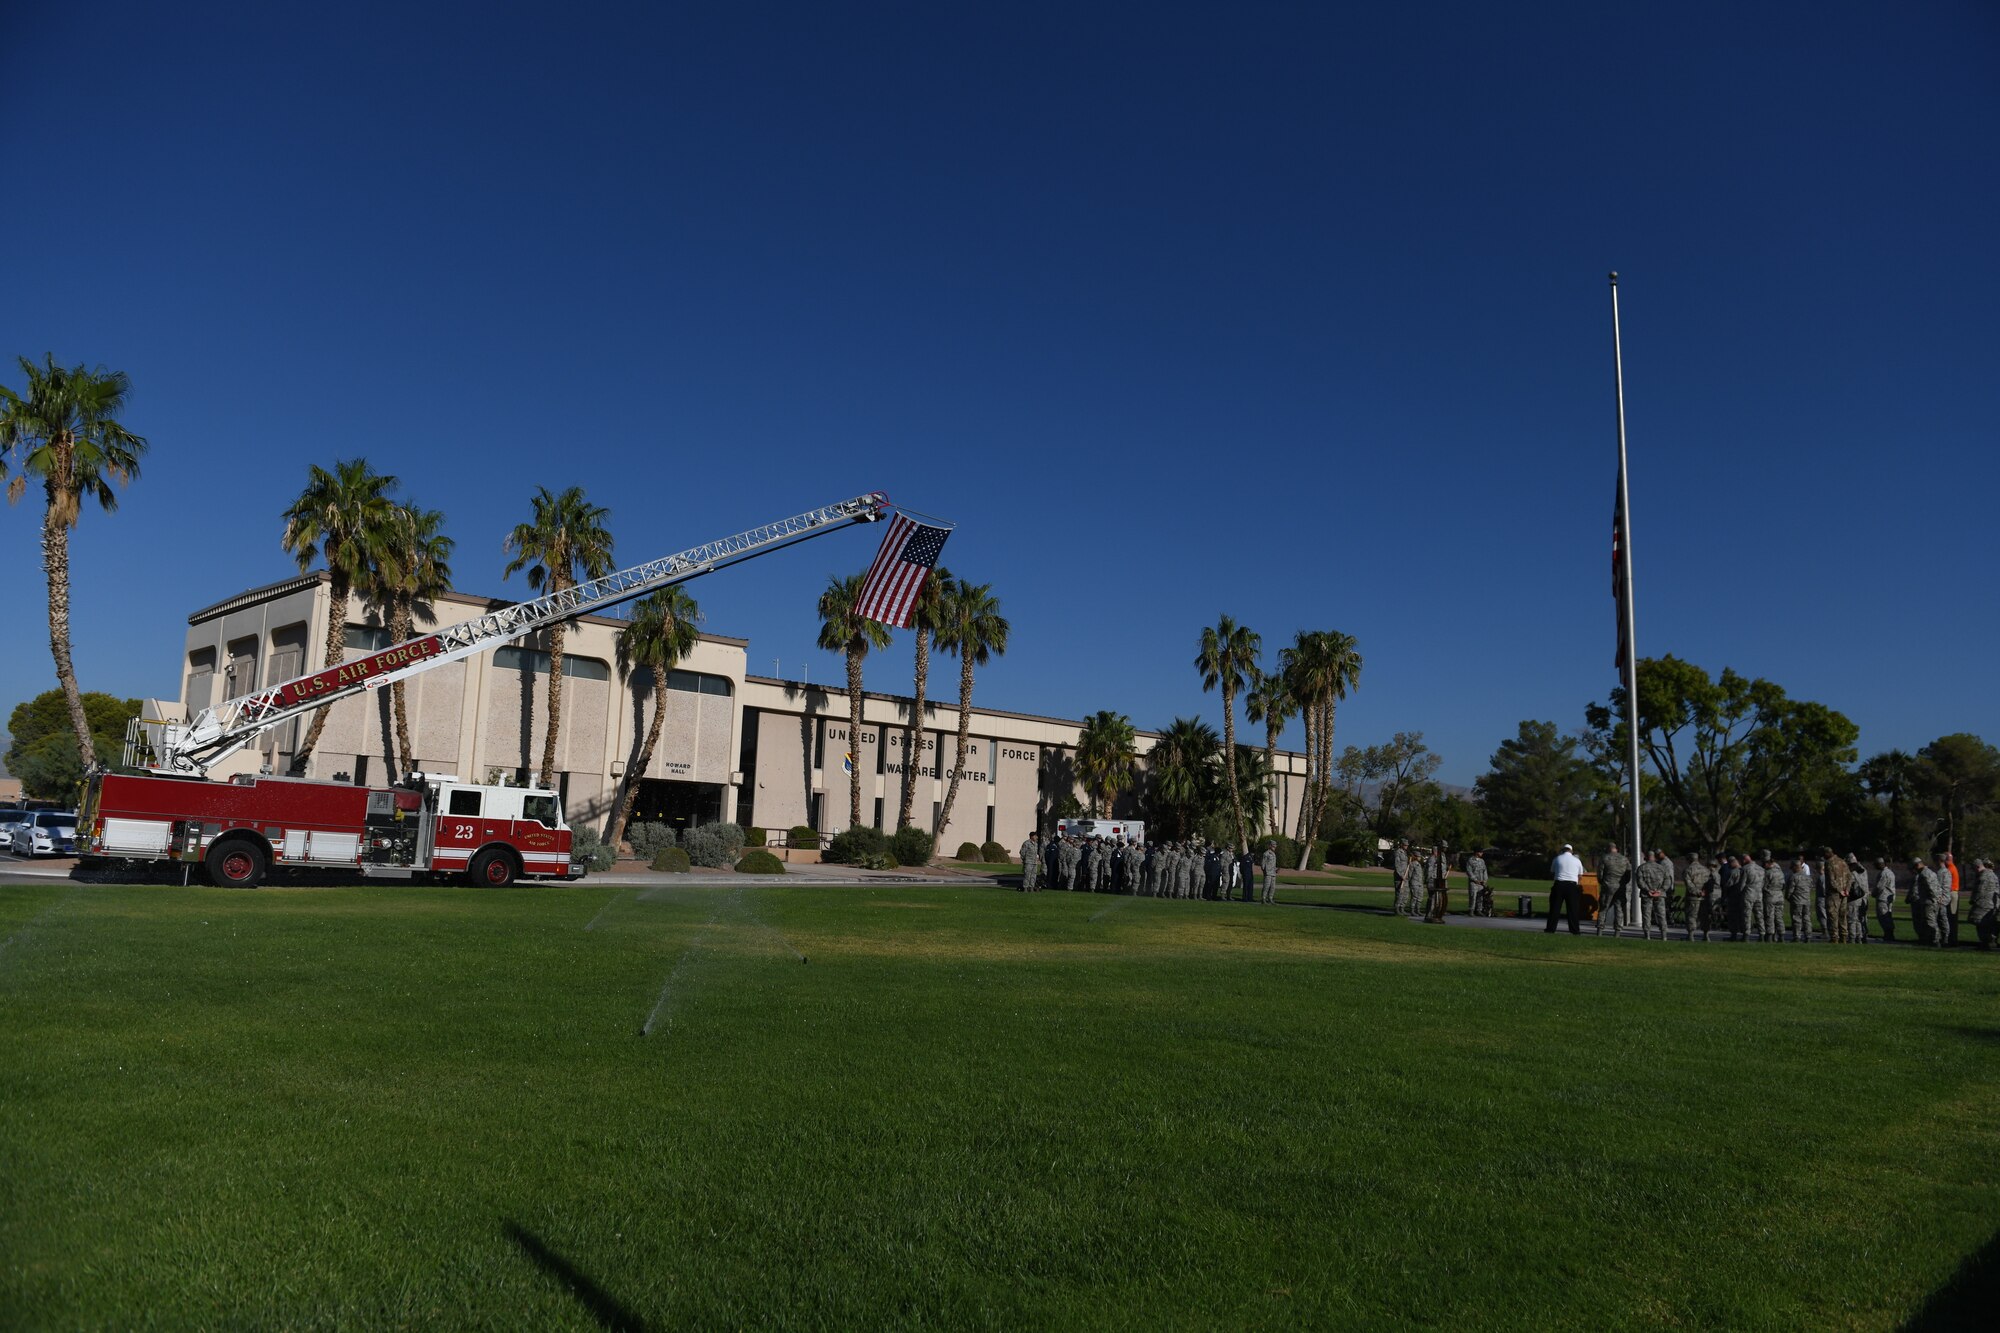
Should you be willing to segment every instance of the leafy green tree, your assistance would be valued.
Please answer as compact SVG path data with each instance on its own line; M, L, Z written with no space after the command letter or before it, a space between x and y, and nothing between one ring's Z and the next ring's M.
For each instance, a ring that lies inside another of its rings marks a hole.
M24 793L36 799L75 801L85 776L68 711L67 694L58 687L15 707L9 719L10 745L4 756L6 770L22 781ZM94 752L109 755L121 753L128 722L141 714L140 699L121 699L95 691L79 695Z
M1566 842L1589 848L1601 835L1603 775L1581 753L1577 737L1560 735L1555 722L1529 720L1520 722L1516 737L1503 741L1490 759L1489 771L1477 779L1474 786L1494 842L1510 850L1552 854Z
M1128 716L1102 709L1086 718L1081 729L1077 751L1077 763L1085 788L1091 795L1090 815L1110 815L1117 794L1131 784L1136 756L1136 731Z
M5 460L10 454L23 469L6 487L10 504L20 501L30 477L39 481L44 497L42 550L48 595L49 642L80 765L86 771L98 765L94 741L75 675L70 632L70 534L78 522L86 500L95 500L104 512L116 511L117 488L135 480L148 442L119 422L131 386L123 372L59 367L50 353L41 367L24 357L17 360L26 377L25 394L0 385L0 475L5 475Z
M993 656L1005 654L1011 625L1000 613L1000 604L988 585L973 585L955 578L944 591L935 636L937 649L957 656L960 661L960 686L956 759L933 835L934 840L941 840L947 827L967 759L975 667L987 665Z
M1172 840L1184 839L1199 827L1215 803L1215 793L1220 789L1221 740L1211 726L1195 718L1176 718L1161 734L1149 755L1146 803L1148 826L1171 829Z
M364 458L337 462L332 473L312 464L306 487L284 513L283 548L295 556L301 573L322 559L329 573L330 605L322 666L331 667L345 661L345 634L350 598L355 590L387 586L400 577L397 556L398 506L388 497L398 483L396 477L375 473ZM302 775L327 723L331 705L318 707L292 762L292 772Z
M863 691L863 661L871 649L886 649L891 639L886 627L860 613L859 603L866 580L865 572L842 577L831 577L816 606L822 623L817 640L819 648L844 654L850 710L849 746L855 758L850 773L850 828L861 826L861 792L860 745Z
M532 500L532 519L517 525L503 542L503 551L513 556L503 571L503 579L526 567L530 589L551 595L612 572L614 540L606 525L610 510L590 503L580 487L570 487L557 495L540 486ZM552 790L561 719L564 673L565 624L558 622L549 630L548 724L537 784Z
M1231 616L1222 615L1215 626L1203 628L1194 665L1201 677L1204 693L1220 685L1224 709L1224 752L1235 754L1235 697L1251 682L1261 648L1261 638L1255 632L1236 623ZM1239 852L1248 845L1243 816L1243 804L1236 768L1232 762L1225 771L1235 825L1233 844Z
M624 836L638 785L650 767L662 730L669 678L672 669L692 652L700 636L697 626L704 618L695 600L682 585L669 585L637 601L633 616L619 636L619 652L629 672L642 668L649 672L655 707L636 765L629 771L619 798L617 813L607 841L614 849Z
M915 642L913 681L912 746L905 756L896 826L898 830L910 826L921 763L926 713L926 697L931 641L939 626L944 607L944 592L954 580L948 569L939 565L927 575L911 607L910 620Z
M1964 832L1982 817L2000 807L2000 751L1973 734L1957 733L1939 738L1920 750L1913 774L1915 793L1931 830L1931 845L1941 851L1948 851L1961 862L1978 849L1967 846Z
M1640 662L1637 717L1642 755L1658 778L1667 799L1706 853L1720 852L1735 837L1752 830L1783 794L1809 808L1844 779L1846 766L1854 762L1857 727L1842 715L1820 704L1790 699L1779 685L1760 679L1748 679L1727 668L1715 679L1699 667L1671 656ZM1624 688L1614 690L1610 706L1591 704L1585 716L1606 752L1621 753L1625 750L1626 701Z
M1484 811L1480 805L1456 793L1446 793L1435 781L1418 784L1411 790L1407 826L1411 835L1429 845L1443 845L1458 853L1488 845L1488 827Z
M1257 671L1257 684L1246 694L1245 709L1248 720L1254 724L1262 722L1267 730L1263 764L1268 785L1265 802L1269 815L1269 830L1273 835L1281 832L1282 811L1276 789L1276 767L1275 758L1278 738L1284 727L1298 713L1298 703L1292 692L1290 675L1281 667L1274 671Z
M1366 766L1377 782L1374 810L1374 825L1383 836L1396 837L1404 832L1403 826L1417 802L1421 785L1429 782L1441 764L1441 757L1429 750L1421 732L1398 732L1384 745L1368 748Z

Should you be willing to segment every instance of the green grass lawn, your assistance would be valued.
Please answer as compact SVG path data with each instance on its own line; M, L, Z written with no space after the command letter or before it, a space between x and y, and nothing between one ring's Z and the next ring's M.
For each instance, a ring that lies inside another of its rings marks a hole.
M1663 946L1424 926L1367 914L963 888L629 887L218 890L55 886L0 889L0 1327L1024 1327L1859 1328L1978 1326L1991 1314L2000 1222L2000 959L1967 951Z

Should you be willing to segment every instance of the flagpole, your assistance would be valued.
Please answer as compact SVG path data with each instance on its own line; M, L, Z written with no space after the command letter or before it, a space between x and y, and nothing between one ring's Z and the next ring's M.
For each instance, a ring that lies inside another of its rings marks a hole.
M1627 699L1628 749L1627 757L1630 803L1631 860L1635 871L1643 858L1637 688L1637 666L1633 574L1633 537L1629 496L1626 425L1622 377L1622 342L1618 309L1617 272L1609 273L1614 339L1614 367L1616 391L1618 455L1618 499L1622 547L1622 612L1624 619L1625 660L1621 665Z

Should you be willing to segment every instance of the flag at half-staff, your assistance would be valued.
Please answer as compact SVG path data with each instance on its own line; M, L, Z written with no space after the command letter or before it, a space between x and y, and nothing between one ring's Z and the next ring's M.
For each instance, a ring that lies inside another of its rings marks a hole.
M891 523L878 553L867 574L856 609L861 616L895 628L909 628L912 610L938 561L951 528L927 524L898 513Z

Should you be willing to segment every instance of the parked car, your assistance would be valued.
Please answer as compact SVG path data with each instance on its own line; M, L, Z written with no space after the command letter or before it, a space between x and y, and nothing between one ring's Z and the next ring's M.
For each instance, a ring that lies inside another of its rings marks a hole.
M20 807L0 807L0 850L11 849L12 833L12 825L29 817L30 812Z
M71 856L75 854L76 817L73 812L49 811L29 812L10 826L10 851L15 855L33 857L43 855Z

